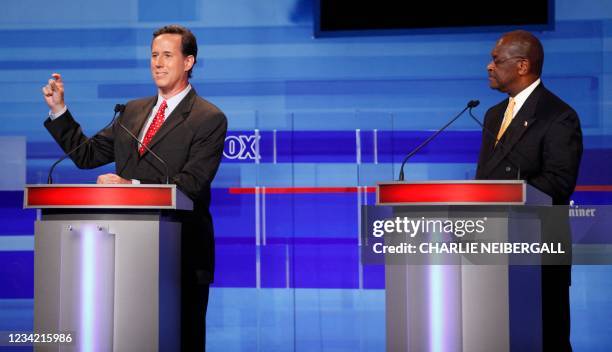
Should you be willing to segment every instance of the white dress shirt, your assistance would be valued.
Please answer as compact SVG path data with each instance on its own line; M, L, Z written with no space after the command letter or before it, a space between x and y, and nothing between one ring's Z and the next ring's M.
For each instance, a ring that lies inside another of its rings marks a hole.
M514 97L515 105L514 104L513 114L512 118L514 118L520 110L523 105L528 98L538 85L539 85L541 81L539 78L530 85L519 93Z
M191 89L191 85L189 83L186 88L177 94L167 100L165 99L159 94L158 95L157 103L153 108L151 113L144 126L140 132L138 138L142 142L147 131L150 125L151 125L158 110L164 100L167 102L167 107L164 113L165 119L166 120L177 106L185 97Z

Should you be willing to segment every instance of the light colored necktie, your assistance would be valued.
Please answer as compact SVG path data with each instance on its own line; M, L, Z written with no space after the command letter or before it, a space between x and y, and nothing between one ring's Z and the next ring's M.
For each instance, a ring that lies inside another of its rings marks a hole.
M513 119L513 114L514 110L515 102L514 98L510 97L508 105L504 114L504 117L499 131L497 135L497 140L495 144L500 140L507 128L509 126Z
M165 118L165 110L167 107L167 102L164 100L160 106L156 114L143 139L142 144L148 146L151 141L163 123ZM139 147L139 152L141 156L147 151L144 146Z

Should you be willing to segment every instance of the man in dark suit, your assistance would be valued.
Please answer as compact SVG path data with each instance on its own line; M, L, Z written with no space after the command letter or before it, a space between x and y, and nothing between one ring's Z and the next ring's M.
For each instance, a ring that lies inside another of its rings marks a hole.
M209 284L213 281L214 263L214 244L212 219L209 211L210 187L221 160L227 127L226 117L218 108L198 96L188 81L197 57L197 45L195 36L186 28L174 25L161 28L154 33L151 48L151 72L158 91L157 96L128 102L118 121L122 124L167 163L170 182L175 184L194 201L194 210L183 219L182 236L182 299L181 328L182 351L203 351L205 347L205 316L207 308ZM112 162L116 162L116 174L99 175L97 182L103 184L154 183L165 183L166 168L156 158L130 136L117 122L94 136L70 156L78 168L94 168ZM42 91L51 112L44 125L64 151L68 152L87 139L64 103L64 84L59 74L54 74Z
M579 119L576 112L567 104L544 87L540 80L542 70L544 54L540 41L527 31L515 31L504 34L497 42L491 54L493 60L487 65L490 87L508 94L509 98L490 108L485 115L485 129L493 133L483 132L476 179L524 179L531 185L550 196L554 205L567 205L575 187L582 153L582 136ZM569 291L571 269L569 265L544 265L542 269L542 290L543 346L545 351L571 351L570 336ZM565 211L562 227L557 226L555 233L546 230L544 236L556 236L556 241L571 245L568 217Z

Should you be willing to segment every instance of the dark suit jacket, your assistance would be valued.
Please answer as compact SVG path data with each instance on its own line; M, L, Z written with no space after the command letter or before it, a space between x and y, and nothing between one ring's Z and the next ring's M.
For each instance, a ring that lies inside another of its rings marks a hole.
M217 171L222 155L227 126L226 117L217 107L198 96L193 87L165 121L148 146L167 163L171 182L194 201L194 211L187 215L183 224L183 261L184 269L191 269L200 283L212 282L214 270L214 243L212 219L209 211L210 197L210 186ZM148 152L141 157L138 152L138 143L116 123L92 137L91 141L70 155L77 167L86 169L95 168L112 162L116 162L116 173L125 179L136 179L144 183L165 183L165 167ZM86 139L79 125L68 111L54 120L46 119L45 126L65 152L71 150ZM157 96L128 102L125 109L118 120L134 134L138 136L157 101Z
M540 84L539 84L525 102L496 146L494 137L500 128L508 102L506 99L488 110L485 116L485 126L492 134L483 131L482 142L476 175L476 179L517 179L520 170L520 178L551 197L554 205L569 205L569 199L575 188L583 148L580 124L577 114L571 107ZM571 236L567 207L554 207L541 211L542 229L542 242L561 242L567 254L562 260L571 263ZM554 275L557 281L569 285L571 273L568 266L559 269Z
M544 87L540 83L525 102L496 147L494 137L483 131L482 142L476 175L476 179L516 179L520 168L520 177L536 188L549 195L555 205L567 205L575 187L582 153L582 134L577 113L567 104ZM484 126L495 135L499 131L508 102L508 98L486 111Z
M516 179L520 170L520 177L536 188L549 195L555 205L567 205L575 187L583 149L580 123L576 112L568 105L548 90L540 83L525 102L513 120L499 143L495 147L495 137L483 131L482 142L476 179ZM569 265L544 265L541 269L542 291L543 351L563 351L570 350L570 326L569 287L571 280L571 237L568 211L566 207L544 207L540 210L542 242L561 242L567 254L560 259ZM485 116L485 128L496 135L499 130L508 102L508 98L488 110ZM556 263L560 260L542 256L543 264L552 259Z

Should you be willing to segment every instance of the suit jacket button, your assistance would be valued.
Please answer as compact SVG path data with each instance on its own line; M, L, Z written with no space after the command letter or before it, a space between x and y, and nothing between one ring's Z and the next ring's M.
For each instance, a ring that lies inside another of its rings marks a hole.
M511 171L511 167L510 166L506 166L505 170L506 172L510 172Z

